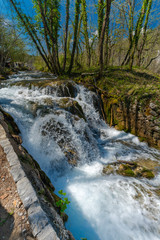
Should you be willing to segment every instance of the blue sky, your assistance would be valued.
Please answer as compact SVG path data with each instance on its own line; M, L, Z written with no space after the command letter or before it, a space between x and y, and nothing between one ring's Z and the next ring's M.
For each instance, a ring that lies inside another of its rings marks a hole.
M91 23L96 26L97 18L96 14L94 14L96 11L95 4L99 3L98 2L98 0L87 0L87 2L88 12L90 13L89 18L90 23ZM8 6L8 0L0 0L0 14L3 14L5 17L10 19L13 13L11 13L10 9ZM159 18L160 15L160 0L154 0L153 7L154 15ZM32 4L32 0L22 0L19 2L23 2L24 6L25 4L25 8L31 15L29 16L33 16ZM65 0L62 0L61 3L62 7L61 8L62 24L64 22L65 12ZM153 23L152 22L152 27L154 27L157 25L159 25L159 19L158 20ZM71 0L71 6L75 6L74 5L75 0ZM125 2L122 0L116 0L113 2ZM143 0L136 0L138 3L142 1Z
M95 4L98 3L98 0L87 0L87 9L89 14L88 15L89 24L91 29L91 33L94 33L97 29L97 17ZM6 19L11 21L12 22L14 21L13 18L14 13L10 10L8 3L9 0L0 0L0 14L5 16ZM150 24L150 27L154 28L155 27L159 25L160 25L160 0L154 0L153 9L153 11L152 16L156 16L157 19L152 22L151 20ZM20 0L20 2L22 2L26 13L30 13L29 14L32 18L34 15L34 11L32 7L32 0ZM65 0L61 0L61 31L63 30L65 19L65 5L66 1ZM74 10L74 6L75 0L71 0L71 18L72 22L74 20L74 16L73 12ZM118 25L115 25L115 17L112 17L113 25L111 26L117 26L118 28ZM115 0L114 3L120 3L120 2L124 3L124 0ZM138 4L139 4L139 8L142 6L139 3L143 1L141 0L136 0ZM71 20L70 23L71 25Z

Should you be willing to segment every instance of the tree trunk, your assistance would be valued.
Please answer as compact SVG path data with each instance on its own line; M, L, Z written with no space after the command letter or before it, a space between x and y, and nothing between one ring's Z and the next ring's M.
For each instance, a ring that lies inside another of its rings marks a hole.
M74 35L73 46L72 51L70 64L68 72L70 75L73 66L75 54L75 52L77 44L77 40L78 26L79 22L80 10L81 0L76 0L75 5L75 19L74 24L75 22L74 31Z
M130 52L132 48L133 44L133 31L134 27L133 22L134 18L133 20L134 15L135 5L135 0L131 1L133 0L128 0L129 10L129 27L128 25L129 31L129 48L125 57L121 65L123 66L123 65L127 64L127 63L129 60Z
M102 28L104 17L104 0L99 0L98 3L98 37L100 38L102 30Z
M69 20L69 12L70 0L66 0L66 21L65 32L64 47L64 60L63 67L63 71L65 71L66 64L67 54L67 46L68 34Z
M138 50L138 55L137 64L140 68L141 64L141 60L144 47L146 42L147 36L147 29L149 18L150 13L153 1L154 0L149 0L148 7L147 9L145 21L143 29L143 34L142 41Z
M41 17L43 24L44 28L46 32L50 38L52 42L53 55L52 56L54 68L57 74L60 72L59 65L57 62L57 52L55 48L56 43L56 39L54 38L47 22L46 17L44 13L42 4L42 0L37 0L38 2L39 7L41 15Z
M87 54L87 63L88 67L90 67L91 59L91 52L89 40L88 27L88 21L86 7L86 0L82 0L81 5L82 3L82 14L83 28L85 41L85 45Z
M103 57L104 41L106 26L108 25L109 27L109 20L110 16L111 4L112 0L106 0L106 8L105 17L103 23L101 34L99 41L99 59L100 71L100 75L102 74L103 68Z
M135 34L133 40L133 44L132 48L130 52L129 61L129 66L131 70L133 66L135 53L137 48L140 36L140 35L142 28L143 23L146 13L149 1L150 0L144 0L143 3L141 10L141 12L136 25Z
M31 38L37 49L47 66L49 70L53 72L54 70L50 65L49 61L47 57L47 55L44 50L37 35L36 34L36 33L30 25L28 20L26 16L22 16L22 15L18 9L14 1L13 0L9 0L16 12L20 20L28 33ZM38 42L37 40L38 38Z

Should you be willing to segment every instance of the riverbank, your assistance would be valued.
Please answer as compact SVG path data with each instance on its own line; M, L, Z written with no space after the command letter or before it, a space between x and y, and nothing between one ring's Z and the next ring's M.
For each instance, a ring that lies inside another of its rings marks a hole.
M60 199L54 192L55 189L46 174L41 170L39 165L28 153L22 146L22 141L19 135L20 132L12 117L7 113L0 109L0 149L2 153L0 157L1 169L5 168L6 173L1 174L1 179L5 186L4 188L1 183L1 197L0 195L1 210L6 217L6 213L7 217L6 221L1 222L1 232L3 239L17 239L17 235L20 240L23 236L30 240L35 239L41 240L46 239L56 240L61 239L74 239L69 231L65 230L63 221L66 221L67 215L63 214L60 217L60 209L56 207L56 202ZM10 228L10 231L6 230L7 224L13 225L13 228ZM9 207L9 212L7 215L8 210L5 206ZM14 185L14 189L11 189L12 185ZM12 238L6 238L10 235ZM12 223L14 218L14 226ZM4 200L7 201L5 205ZM7 188L5 192L5 187Z
M96 91L100 97L102 101L104 113L104 117L106 121L109 125L114 127L119 130L123 130L131 133L139 137L140 140L147 142L151 146L155 147L160 148L160 77L147 71L136 69L132 71L127 70L118 68L109 68L100 80L97 75L93 76L88 74L84 74L83 76L74 78L75 81L82 84L87 87L91 90Z
M121 239L128 239L133 236L140 239L159 239L159 214L160 210L159 201L159 166L160 152L154 148L150 148L144 143L140 143L136 136L109 127L102 119L103 113L99 109L103 110L100 105L100 95L94 93L70 80L59 81L52 76L47 76L40 73L27 73L23 72L15 75L9 80L2 83L0 91L0 101L4 110L10 113L19 127L23 141L23 145L28 151L38 162L43 170L51 180L56 189L55 194L62 188L70 202L66 210L69 217L66 223L66 227L72 232L76 239L86 238L88 239L105 240L106 236L110 239L118 240ZM21 162L27 166L35 166L32 162L32 158L25 149L25 155L22 154ZM47 192L38 188L39 195L43 197L44 203ZM35 174L33 184L39 179L39 175ZM28 176L33 180L31 175L32 171L31 167ZM92 86L93 90L97 92L98 87ZM12 131L12 125L8 127ZM110 173L107 166L110 166Z

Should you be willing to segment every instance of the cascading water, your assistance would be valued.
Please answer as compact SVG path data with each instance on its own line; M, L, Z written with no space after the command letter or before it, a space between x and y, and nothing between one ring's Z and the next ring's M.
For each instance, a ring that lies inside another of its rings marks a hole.
M130 134L118 131L106 125L100 117L98 111L95 107L96 95L81 86L71 83L73 89L70 91L65 83L61 86L56 82L50 87L35 83L40 80L47 81L54 76L44 76L40 74L28 73L24 72L11 77L11 79L2 83L0 90L0 105L13 116L21 131L24 146L29 152L39 163L42 169L47 173L56 189L57 193L60 189L67 193L67 196L71 202L66 212L69 216L66 226L73 234L76 239L87 238L87 240L160 240L160 201L154 191L160 184L160 177L159 173L153 180L131 178L113 174L106 176L102 175L102 169L105 164L119 160L124 160L128 161L140 159L150 159L157 162L160 157L160 151L147 147L147 145L139 142L138 138ZM27 85L26 81L34 83ZM18 86L14 83L18 81Z

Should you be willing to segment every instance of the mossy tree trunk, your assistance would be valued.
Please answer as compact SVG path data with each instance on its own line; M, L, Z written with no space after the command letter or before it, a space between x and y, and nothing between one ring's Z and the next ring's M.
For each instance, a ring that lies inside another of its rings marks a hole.
M147 30L149 18L150 14L153 1L154 0L149 0L148 6L146 14L145 23L144 22L143 32L142 39L140 45L137 49L138 53L137 60L137 64L140 68L142 60L142 55L146 41L147 37Z
M67 52L67 48L68 34L69 20L69 12L70 0L66 0L66 21L65 32L64 47L64 60L63 67L63 71L65 71L66 66Z
M98 3L98 36L100 39L102 28L104 17L104 0L99 0Z
M100 75L102 74L104 65L103 57L104 55L104 40L107 26L108 26L108 30L107 28L108 33L107 33L109 36L109 25L110 13L112 0L106 0L105 16L103 22L101 33L99 41L99 59L100 71Z
M81 5L82 3L82 18L83 26L83 30L85 41L85 45L87 56L87 63L88 67L90 67L91 61L91 52L89 40L88 25L88 21L86 7L86 0L80 0L82 1Z
M78 37L77 39L78 29L79 22L80 12L81 0L76 0L75 3L75 13L74 28L74 35L73 46L72 51L70 64L68 72L70 75L73 66L75 54L77 43Z
M144 0L142 6L140 14L137 22L134 36L133 40L133 44L132 48L130 52L129 61L129 68L132 69L134 60L135 53L137 49L140 36L142 29L143 23L146 13L149 1L150 0Z
M128 0L129 10L129 21L128 25L129 37L129 48L124 59L122 63L122 66L126 64L127 64L127 62L129 58L130 53L133 45L133 39L134 23L133 25L134 18L135 4L135 0Z

